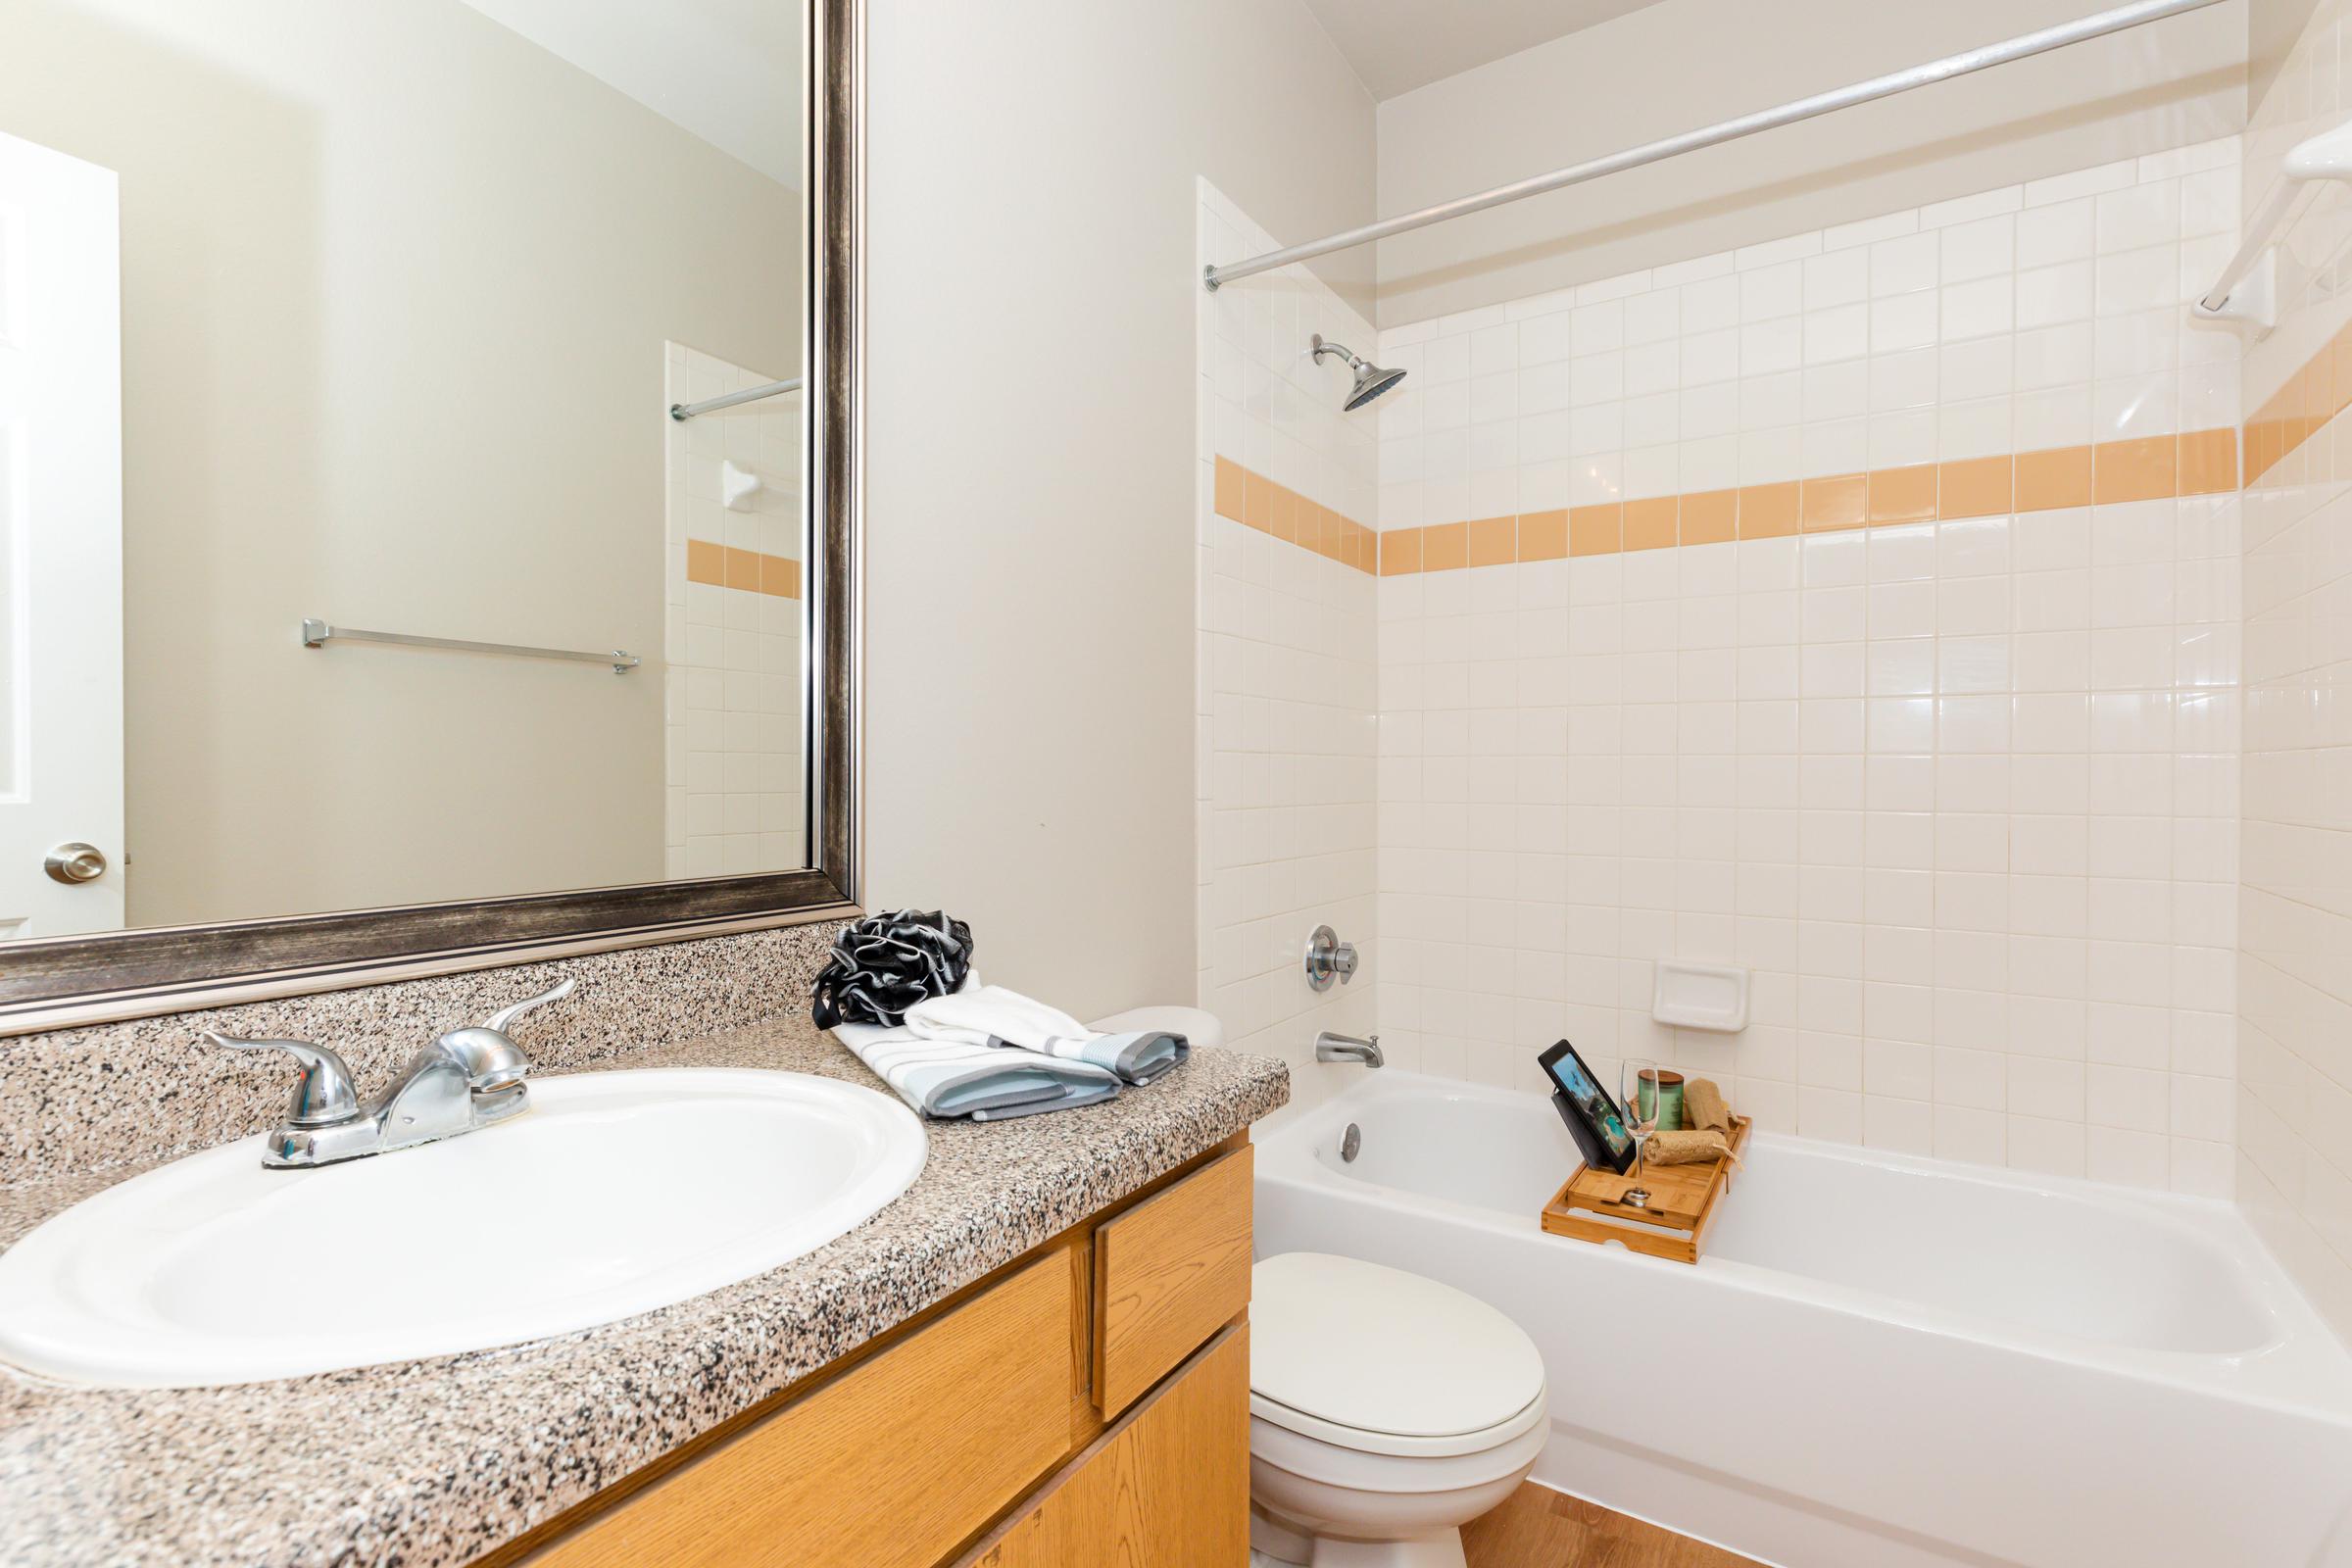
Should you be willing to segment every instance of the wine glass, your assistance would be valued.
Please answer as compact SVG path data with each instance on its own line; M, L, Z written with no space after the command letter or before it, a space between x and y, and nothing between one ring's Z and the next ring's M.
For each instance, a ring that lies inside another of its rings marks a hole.
M1653 1059L1635 1057L1622 1060L1620 1095L1627 1131L1635 1144L1634 1185L1618 1200L1626 1207L1646 1208L1651 1197L1642 1184L1646 1142L1659 1126L1661 1069Z

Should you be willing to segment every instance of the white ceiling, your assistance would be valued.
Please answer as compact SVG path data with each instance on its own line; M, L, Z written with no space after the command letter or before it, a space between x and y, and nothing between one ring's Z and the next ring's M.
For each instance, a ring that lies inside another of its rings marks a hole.
M474 9L783 184L797 188L801 184L802 6L770 0L465 0Z
M1644 8L1655 0L1305 0L1377 102L1386 100L1467 70Z

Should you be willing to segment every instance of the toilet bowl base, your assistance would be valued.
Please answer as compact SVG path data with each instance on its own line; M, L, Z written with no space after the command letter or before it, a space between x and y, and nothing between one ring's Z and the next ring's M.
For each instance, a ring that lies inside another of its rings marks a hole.
M1273 1520L1253 1503L1250 1515L1250 1544L1252 1552L1278 1563L1296 1565L1300 1568L1310 1563L1313 1544L1311 1537L1293 1527Z
M1406 1540L1360 1541L1332 1537L1310 1537L1253 1508L1250 1517L1250 1544L1252 1551L1273 1562L1298 1565L1301 1568L1467 1568L1460 1533L1453 1528Z

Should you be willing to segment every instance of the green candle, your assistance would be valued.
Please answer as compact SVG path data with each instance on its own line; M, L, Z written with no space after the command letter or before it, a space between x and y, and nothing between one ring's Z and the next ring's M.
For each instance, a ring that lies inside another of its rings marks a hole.
M1639 1107L1642 1119L1648 1120L1654 1114L1658 1131L1677 1131L1686 1129L1684 1102L1684 1075L1670 1069L1659 1069L1654 1083L1646 1077L1641 1080L1638 1089Z

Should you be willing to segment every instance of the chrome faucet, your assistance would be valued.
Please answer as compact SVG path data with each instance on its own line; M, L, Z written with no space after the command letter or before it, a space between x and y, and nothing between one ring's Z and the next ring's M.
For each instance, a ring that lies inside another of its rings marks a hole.
M1355 1061L1372 1068L1380 1068L1385 1062L1376 1034L1367 1039L1359 1039L1327 1031L1317 1033L1314 1057L1319 1062Z
M333 1050L302 1041L235 1039L208 1030L205 1038L215 1045L237 1050L278 1050L295 1057L301 1067L284 1122L268 1134L262 1162L266 1168L313 1168L423 1145L477 1130L514 1116L527 1107L527 1060L506 1031L521 1014L570 995L577 982L568 978L551 990L503 1008L478 1025L446 1031L412 1059L393 1085L371 1102L361 1103L349 1067Z

